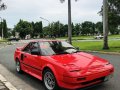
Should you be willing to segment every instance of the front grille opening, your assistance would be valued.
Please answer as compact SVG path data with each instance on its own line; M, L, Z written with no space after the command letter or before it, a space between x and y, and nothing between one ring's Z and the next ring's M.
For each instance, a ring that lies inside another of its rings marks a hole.
M92 83L99 81L103 81L105 77L100 77L102 78L98 78L90 81L80 83L82 84L80 85L86 85Z
M86 78L84 77L80 78L77 78L77 81L86 80Z

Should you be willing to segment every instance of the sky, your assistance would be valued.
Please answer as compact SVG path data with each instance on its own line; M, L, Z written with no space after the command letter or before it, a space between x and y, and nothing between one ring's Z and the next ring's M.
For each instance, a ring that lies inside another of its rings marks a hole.
M45 26L49 24L47 21L41 19L40 17L42 17L52 22L58 21L58 20L64 24L67 24L68 20L68 16L67 1L69 0L65 0L65 2L64 3L60 3L60 0L4 0L1 2L3 2L7 5L7 9L3 11L0 11L0 17L6 19L8 27L11 28L12 28L18 23L20 19L31 22L32 21L36 22L39 21L43 21L43 25ZM72 6L72 22L75 23L81 23L85 21L91 21L95 23L99 21L102 21L102 17L100 16L99 16L98 12L100 11L102 4L102 0L78 0L76 3L75 0L71 0Z

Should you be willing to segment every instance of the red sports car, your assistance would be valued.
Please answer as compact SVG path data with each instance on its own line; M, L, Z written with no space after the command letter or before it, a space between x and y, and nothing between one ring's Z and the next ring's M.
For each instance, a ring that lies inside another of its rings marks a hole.
M64 41L54 40L41 40L37 41L32 41L23 47L18 47L15 52L14 57L16 64L16 69L18 73L21 73L23 71L43 81L46 89L49 90L57 90L57 88L62 87L62 88L73 89L82 88L94 85L107 81L112 77L114 70L113 65L112 65L106 60L96 56L77 50L76 48Z

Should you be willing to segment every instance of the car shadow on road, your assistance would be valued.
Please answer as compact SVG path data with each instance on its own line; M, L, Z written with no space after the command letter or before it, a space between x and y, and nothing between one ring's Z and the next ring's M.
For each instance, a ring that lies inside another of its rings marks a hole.
M16 72L16 74L19 74L17 76L28 84L35 88L35 90L46 90L44 87L43 82L36 78L24 72L21 74L20 74ZM85 88L79 89L75 89L78 90L102 90L106 87L110 85L109 84L105 82L106 83L101 83L97 85L92 86ZM65 89L61 88L60 90L67 90L69 89ZM26 78L26 80L23 79ZM38 86L39 83L39 88ZM37 84L36 85L36 83L37 83Z
M20 74L16 72L17 73L13 73L19 78L22 79L24 82L28 84L34 88L36 89L34 90L45 90L44 86L42 81L24 72ZM17 74L18 75L16 75L16 74Z

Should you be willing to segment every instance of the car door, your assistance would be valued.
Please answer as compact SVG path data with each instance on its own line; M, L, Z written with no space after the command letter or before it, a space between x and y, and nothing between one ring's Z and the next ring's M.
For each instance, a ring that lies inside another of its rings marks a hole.
M31 50L30 48L31 54L29 61L29 65L31 66L31 73L35 75L35 76L39 78L41 75L41 71L42 73L41 68L41 59L40 52L39 43L37 42L32 42L31 45Z
M30 68L29 60L31 59L31 53L30 46L31 48L31 43L30 43L22 50L21 57L21 61L22 67L25 72L29 72Z

